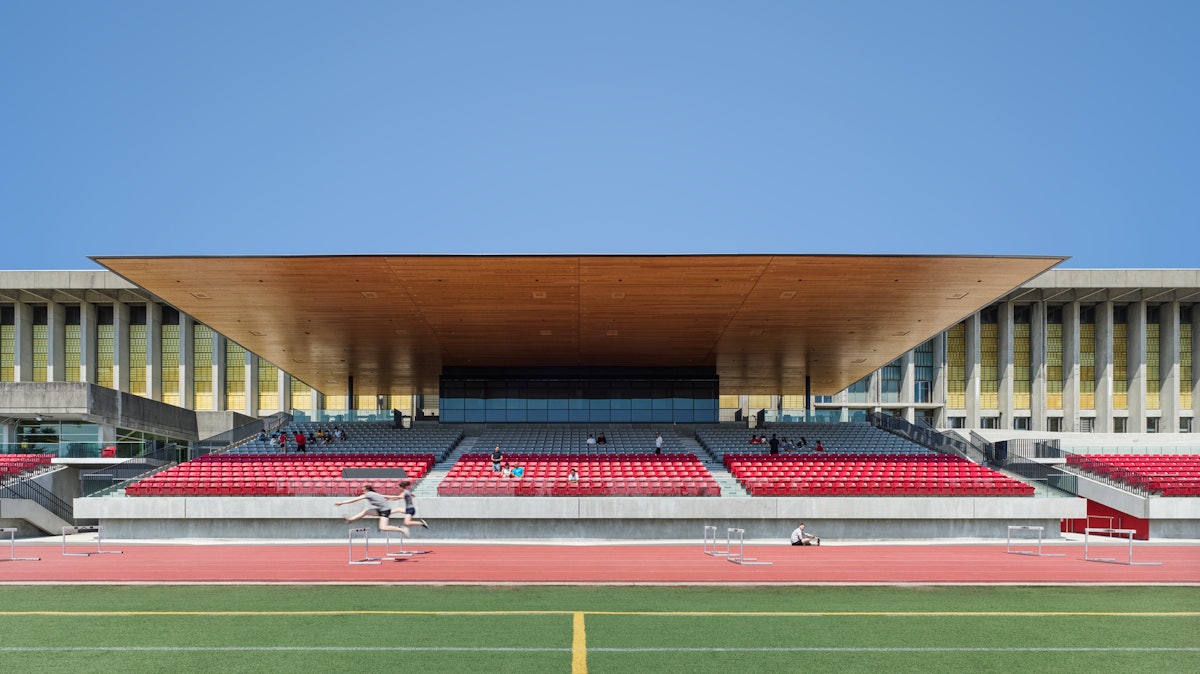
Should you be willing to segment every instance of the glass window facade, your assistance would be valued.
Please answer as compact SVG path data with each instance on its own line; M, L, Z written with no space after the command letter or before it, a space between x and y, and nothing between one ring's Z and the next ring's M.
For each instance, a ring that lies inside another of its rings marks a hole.
M246 366L247 354L244 348L230 340L225 340L225 388L226 404L225 409L232 410L246 410Z
M114 308L110 305L101 305L96 307L96 384L110 388L114 388L114 365L116 344L114 318Z
M929 340L917 347L914 352L914 387L913 402L918 403L932 403L935 373L934 354L934 340Z
M980 314L980 408L992 410L998 409L999 376L998 367L998 337L997 308L993 306L983 309Z
M279 391L279 371L276 366L262 358L256 358L258 375L257 390L257 406L260 412L280 409Z
M160 366L161 396L164 403L175 405L181 405L180 369L181 364L181 334L180 317L178 311L168 307L162 307L161 340L161 361Z
M440 411L441 421L451 423L541 423L584 422L607 423L639 422L662 423L715 423L718 419L718 382L714 373L686 375L669 373L604 371L545 370L523 373L500 370L464 370L445 372L441 378Z
M148 337L147 328L147 310L145 306L138 305L129 307L129 393L143 397L148 395L147 377L148 373L147 362Z
M1079 350L1080 375L1079 379L1080 397L1079 403L1081 409L1095 410L1096 371L1095 306L1080 307Z
M966 409L966 324L961 322L949 328L946 334L947 352L946 376L947 384L947 407L954 409Z
M1061 306L1047 306L1046 340L1046 409L1063 410L1063 392L1065 372L1063 365L1063 311Z
M1180 399L1179 408L1184 409L1191 409L1193 404L1193 306L1180 306L1180 364L1179 387Z
M82 347L81 308L76 305L64 307L65 320L64 331L64 380L70 382L77 382L82 381L81 362Z
M1015 306L1013 310L1014 315L1013 332L1013 409L1031 410L1031 381L1032 377L1031 358L1031 310L1029 306ZM1028 417L1023 418L1028 422Z
M1113 371L1113 409L1127 409L1128 376L1127 363L1128 359L1127 342L1127 306L1115 306L1113 312L1113 351L1112 355Z
M896 359L884 367L881 373L881 402L900 402L901 398L901 389L903 377L903 368L901 359Z
M44 305L37 305L32 307L32 365L33 369L32 376L32 382L48 382L49 345L48 307Z
M1146 307L1146 349L1145 353L1146 373L1146 409L1160 410L1161 375L1160 364L1161 360L1160 347L1160 320L1161 314L1159 306L1155 305Z
M197 410L214 410L213 367L213 352L214 344L213 331L207 326L197 323L193 328L193 408Z

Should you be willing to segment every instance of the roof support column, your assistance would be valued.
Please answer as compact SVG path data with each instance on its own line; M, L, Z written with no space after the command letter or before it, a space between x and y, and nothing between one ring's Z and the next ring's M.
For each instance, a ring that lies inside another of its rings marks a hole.
M218 412L227 410L227 394L226 374L227 356L226 352L227 346L227 338L213 330L213 338L212 361L212 387L213 409Z
M129 305L123 302L117 301L113 305L113 369L112 380L114 389L124 392L129 392L130 370L129 336L130 314Z
M14 323L13 382L33 382L33 309L31 305L17 301L14 306Z
M95 305L89 302L81 302L80 307L80 366L79 381L95 384L96 380L97 336L97 310Z
M189 316L181 313L179 321L180 342L179 351L179 398L181 407L194 410L195 398L195 365L194 361L195 345L195 320Z
M1112 301L1105 301L1095 305L1095 392L1094 396L1096 416L1095 431L1099 433L1111 433L1113 429L1114 364L1113 357L1114 334L1113 321L1114 313Z
M1002 302L997 307L997 372L999 427L1005 429L1014 429L1013 413L1014 387L1014 308L1012 302Z
M1031 429L1037 431L1046 431L1046 397L1045 393L1047 380L1046 371L1046 306L1044 301L1038 301L1030 305L1030 393Z
M1146 431L1146 391L1148 383L1147 378L1146 347L1146 304L1143 300L1128 305L1128 331L1127 335L1129 384L1127 397L1129 414L1126 429L1127 433L1142 433ZM1156 382L1151 385L1157 386Z
M1062 305L1062 337L1064 382L1063 383L1063 432L1079 432L1081 428L1079 398L1079 359L1080 325L1079 302L1073 301Z
M946 333L942 330L933 339L933 381L930 401L938 404L934 425L938 427L945 427L947 423L946 414L947 386L946 369Z
M66 320L66 307L60 303L50 302L47 308L48 334L46 380L50 382L60 382L66 380L65 358Z
M1178 300L1162 304L1160 308L1160 371L1161 375L1160 402L1161 414L1158 431L1162 433L1177 433L1179 429L1180 353L1180 308Z
M967 428L978 428L980 424L981 360L981 321L979 312L975 312L965 319L965 368L966 372L965 393L965 399L966 415L965 424Z
M146 397L152 400L162 401L162 307L158 302L148 301L146 305Z
M899 398L903 412L903 418L910 423L914 423L915 419L914 398L915 376L915 365L914 350L908 350L901 357L901 380Z

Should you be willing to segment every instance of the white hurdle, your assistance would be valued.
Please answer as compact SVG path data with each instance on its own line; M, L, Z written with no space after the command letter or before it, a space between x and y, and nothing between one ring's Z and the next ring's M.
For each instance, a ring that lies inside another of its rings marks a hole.
M1065 553L1044 553L1042 547L1044 527L1040 526L1032 526L1010 525L1007 527L1006 548L1006 553L1046 557L1065 557ZM1037 531L1037 545L1036 552L1028 550L1014 550L1012 547L1012 535L1013 531Z
M10 537L10 557L6 559L0 558L0 561L39 561L41 557L17 557L15 553L15 535L19 529L16 528L0 528L0 533L7 533Z
M393 551L391 546L390 535L391 532L385 531L385 557L394 558L394 562L403 559L410 558L415 555L428 554L428 550L404 550L405 536L401 535L399 539L398 550Z
M349 564L381 564L381 558L370 556L369 547L369 532L368 528L362 527L360 528L350 528L348 534L348 542ZM355 534L362 533L364 552L362 558L356 559L354 552L354 544Z
M725 551L718 551L717 533L718 527L707 524L704 528L704 554L712 556L728 556L729 552L728 537L727 540Z
M1084 551L1084 561L1090 561L1121 564L1135 566L1153 566L1162 565L1162 562L1137 562L1133 561L1133 536L1137 531L1130 529L1100 528L1085 528ZM1092 532L1120 536L1125 536L1128 540L1128 557L1127 561L1120 561L1115 558L1094 558L1089 556L1089 537Z
M760 561L755 558L749 558L745 556L744 549L744 529L738 528L728 528L727 533L726 549L731 551L731 539L735 533L739 540L739 550L737 555L728 554L727 560L740 565L771 565L774 563L767 561Z
M77 526L66 526L62 527L62 556L80 556L85 557L95 554L122 554L123 551L115 550L106 550L102 549L102 527L99 525L81 525ZM79 533L96 532L96 551L74 552L68 552L67 536L69 531L72 533Z

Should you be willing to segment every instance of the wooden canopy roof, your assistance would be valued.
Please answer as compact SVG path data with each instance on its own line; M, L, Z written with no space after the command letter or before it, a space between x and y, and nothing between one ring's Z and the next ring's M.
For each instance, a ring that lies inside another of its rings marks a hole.
M434 394L443 366L631 366L714 366L724 393L803 394L807 375L816 394L833 394L1065 259L1057 257L852 256L835 255L545 255L539 256L365 255L353 256L183 257L96 257L92 259L328 395L345 394L352 376L355 394Z

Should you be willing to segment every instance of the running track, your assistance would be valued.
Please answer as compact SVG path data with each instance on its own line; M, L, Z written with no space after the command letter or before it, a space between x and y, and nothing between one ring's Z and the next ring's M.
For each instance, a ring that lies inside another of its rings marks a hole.
M17 545L17 557L41 557L40 561L8 561L8 546L0 544L0 583L308 583L533 584L895 584L918 583L979 584L1200 584L1200 545L1134 544L1134 562L1162 561L1161 567L1084 561L1083 543L1046 546L1045 552L1066 553L1061 557L1039 557L1005 553L1005 543L961 545L890 545L883 543L795 548L781 545L746 545L745 556L772 562L769 566L740 566L720 557L706 555L699 541L693 545L497 545L412 542L408 548L429 553L374 565L350 565L347 544L138 544L104 541L103 550L121 550L123 554L95 554L85 557L63 557L61 545ZM1127 545L1090 545L1091 557L1129 558ZM96 551L96 543L70 542L68 551ZM371 541L372 557L384 552L381 541ZM354 547L356 557L364 557L361 538Z

